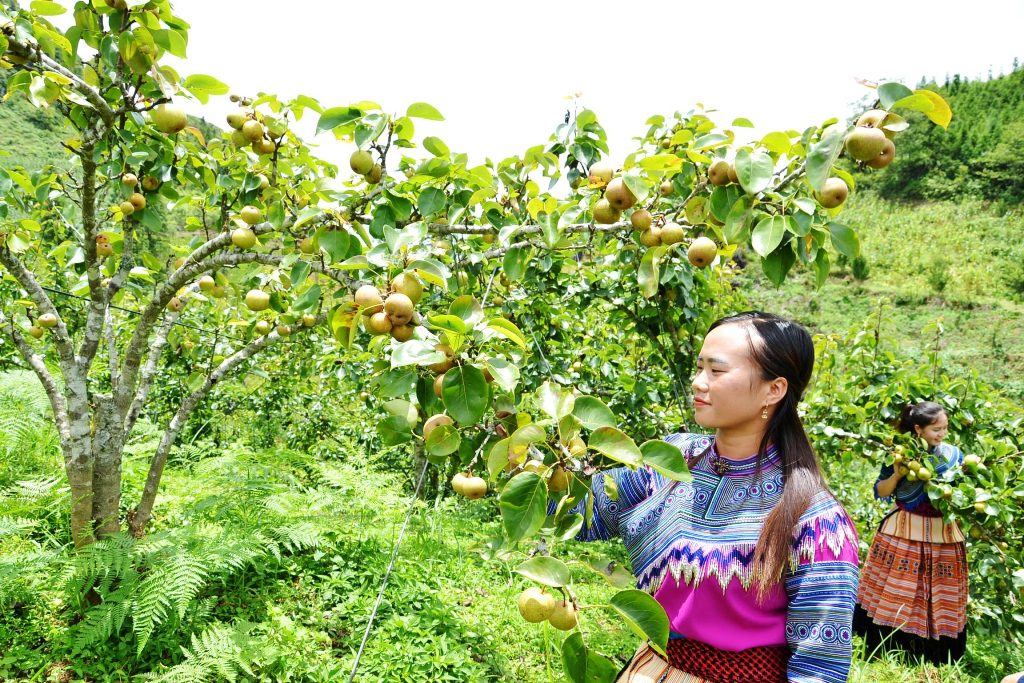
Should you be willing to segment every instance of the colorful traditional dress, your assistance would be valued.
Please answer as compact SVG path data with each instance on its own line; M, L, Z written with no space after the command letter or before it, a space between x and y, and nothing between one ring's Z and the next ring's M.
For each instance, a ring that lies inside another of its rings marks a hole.
M595 476L592 486L595 514L579 538L586 540L621 537L629 551L638 588L650 592L667 611L671 629L667 661L646 646L640 649L618 681L673 683L774 683L781 681L804 683L842 683L847 680L852 648L852 617L858 581L858 544L855 528L841 505L826 491L815 498L793 530L791 568L761 603L756 596L753 553L765 519L782 495L783 471L780 455L771 447L760 464L756 455L741 461L719 459L710 436L677 433L665 439L679 447L687 459L701 456L691 467L693 482L676 483L647 468L618 468ZM609 498L602 477L613 478L618 499Z
M855 629L864 636L869 654L882 649L900 649L936 663L958 660L965 651L968 589L968 570L964 535L955 522L944 522L941 514L930 503L925 483L903 478L895 489L896 508L883 519L870 548L863 570L855 619ZM963 453L953 445L941 444L929 453L927 461L938 475L963 462ZM893 476L893 465L883 466L874 489L878 499L878 483Z

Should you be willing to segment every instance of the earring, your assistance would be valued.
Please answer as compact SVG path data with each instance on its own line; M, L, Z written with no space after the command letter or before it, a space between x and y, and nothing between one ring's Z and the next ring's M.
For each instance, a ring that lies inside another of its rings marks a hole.
M761 417L763 420L767 420L769 416L768 415L767 406L765 406L762 411L761 413Z

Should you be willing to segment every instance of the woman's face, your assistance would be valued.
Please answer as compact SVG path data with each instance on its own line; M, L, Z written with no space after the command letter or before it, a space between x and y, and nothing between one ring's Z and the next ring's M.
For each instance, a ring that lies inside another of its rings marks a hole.
M721 429L735 429L745 427L755 427L761 431L767 423L760 415L767 404L776 402L778 398L773 399L770 384L761 378L759 369L752 360L747 327L739 324L726 324L711 331L705 339L697 361L697 372L692 382L696 422L703 427Z
M928 425L924 426L915 426L916 433L931 447L935 447L943 442L948 433L948 416L944 412L939 414L935 421Z

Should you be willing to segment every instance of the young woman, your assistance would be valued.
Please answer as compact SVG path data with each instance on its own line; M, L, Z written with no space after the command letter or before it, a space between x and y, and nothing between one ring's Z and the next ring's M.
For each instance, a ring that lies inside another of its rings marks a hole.
M930 503L925 482L907 480L904 466L884 465L874 487L876 498L889 501L895 496L896 508L884 518L872 543L863 570L855 619L855 629L863 635L869 654L885 649L898 649L939 664L958 660L964 653L966 641L968 574L964 536L955 522L944 523L941 515ZM964 455L956 447L943 443L948 431L948 418L943 408L935 402L920 402L903 408L898 428L901 432L915 434L921 439L925 448L917 458L937 475L961 463Z
M650 592L667 611L672 632L665 659L648 646L641 648L617 679L628 683L777 683L841 683L847 681L852 645L851 623L858 581L858 543L853 523L828 489L796 409L813 371L814 348L808 331L795 323L766 313L750 312L724 318L713 324L702 345L693 382L695 421L715 431L714 436L681 433L666 437L689 459L693 482L671 482L650 469L617 468L595 476L591 488L596 511L591 524L580 534L583 539L622 537L629 551L638 588ZM601 477L612 477L618 491L613 501Z

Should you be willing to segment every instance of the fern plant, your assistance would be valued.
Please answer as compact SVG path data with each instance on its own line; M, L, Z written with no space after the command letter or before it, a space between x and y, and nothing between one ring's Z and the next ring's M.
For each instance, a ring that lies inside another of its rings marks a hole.
M184 661L163 673L146 675L143 679L160 683L203 683L214 680L236 681L241 672L255 678L255 674L250 667L253 652L256 648L256 642L249 634L251 624L228 626L218 623L191 637L191 648L182 648L185 657Z

